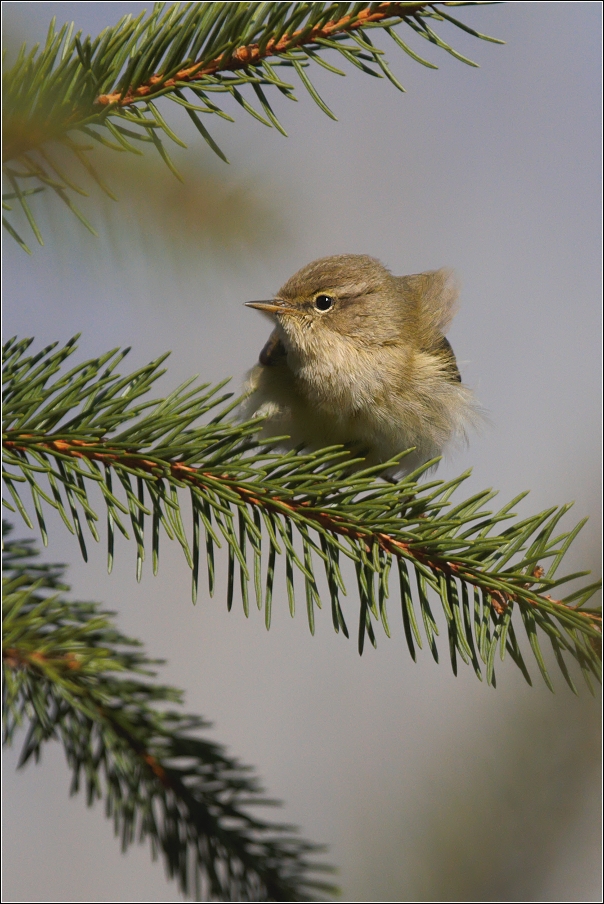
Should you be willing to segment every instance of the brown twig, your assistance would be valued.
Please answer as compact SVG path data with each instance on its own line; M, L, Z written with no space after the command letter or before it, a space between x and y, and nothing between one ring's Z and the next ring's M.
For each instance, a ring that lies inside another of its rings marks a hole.
M456 577L485 590L496 613L501 616L511 602L521 601L537 607L539 602L526 595L490 587L487 581L476 571L434 556L421 550L420 544L407 543L388 534L350 523L332 511L312 507L309 502L299 502L259 493L225 474L216 475L177 461L156 462L129 450L113 449L100 440L94 443L78 440L40 440L31 435L26 434L14 439L5 439L3 444L6 449L26 453L34 445L45 453L57 453L74 458L82 458L111 466L120 464L130 469L143 470L156 479L170 476L181 482L209 488L225 485L248 505L278 514L301 514L304 518L340 536L364 542L366 551L370 552L374 542L386 553L413 559L428 567L436 577L442 574ZM539 594L539 598L566 611L570 610L578 614L594 627L599 628L602 619L596 613L582 612L546 594ZM538 580L544 571L536 567L531 575ZM517 591L528 590L530 584L518 585Z
M210 488L214 485L224 483L247 504L280 514L284 514L284 509L295 515L298 511L308 520L316 521L320 526L353 540L363 540L366 544L366 550L370 552L371 546L368 541L376 541L385 552L409 555L432 568L432 560L411 545L386 534L372 531L361 526L354 525L329 511L311 508L308 502L296 502L260 494L241 483L234 481L226 474L218 476L176 461L160 464L133 453L112 451L99 451L100 443L90 443L78 440L35 441L36 446L46 452L55 452L75 458L84 458L107 465L119 464L132 469L142 470L159 479L168 473L175 479L197 485L205 485ZM32 444L6 439L3 444L5 448L26 453ZM456 572L460 569L453 563L447 563L450 572ZM24 436L24 440L34 437Z
M37 673L44 671L46 667L56 668L58 666L63 666L70 670L81 670L81 664L76 655L70 652L64 654L51 656L38 651L24 650L17 647L3 648L3 660L6 666L14 670L19 669L30 669ZM110 723L112 728L119 737L126 742L145 765L155 778L159 780L164 787L173 790L176 794L181 790L177 783L171 780L166 770L155 756L149 753L145 746L139 741L113 717L111 711L100 705L94 703L95 708L103 720Z
M81 669L82 663L76 654L70 652L50 656L45 653L34 650L23 650L17 647L3 648L2 654L5 664L12 669L32 667L41 668L48 666L55 668L62 667L72 671L77 671Z
M394 17L403 18L418 13L424 8L433 5L425 2L384 2L373 8L369 4L354 17L348 15L341 18L310 29L303 28L282 37L277 41L271 38L261 52L258 44L254 43L238 48L228 55L223 54L213 60L201 60L179 71L166 81L162 75L154 75L135 89L130 89L124 94L117 92L101 95L96 99L96 103L103 106L116 104L121 107L128 106L158 90L174 87L178 83L200 80L209 75L213 75L220 71L233 71L257 64L262 60L323 39L332 37L338 33L348 32L362 28L370 24Z

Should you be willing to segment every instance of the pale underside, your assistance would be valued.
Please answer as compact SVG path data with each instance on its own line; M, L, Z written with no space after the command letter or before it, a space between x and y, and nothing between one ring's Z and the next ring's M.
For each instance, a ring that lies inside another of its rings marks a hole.
M255 415L266 417L260 438L287 435L290 439L279 444L286 449L302 444L312 450L336 444L349 445L352 454L364 456L364 466L371 466L388 460L413 447L415 451L404 458L400 467L388 470L391 475L408 473L424 462L440 455L446 445L464 442L469 428L475 426L480 418L477 404L471 392L459 382L454 360L423 352L411 351L402 368L399 353L387 347L367 351L350 347L345 337L333 336L329 355L305 356L303 361L292 351L286 352L276 330L267 346L274 345L273 355L263 354L268 363L258 365L249 372L246 389L249 394L241 412L246 418ZM354 379L350 372L350 355L355 359Z

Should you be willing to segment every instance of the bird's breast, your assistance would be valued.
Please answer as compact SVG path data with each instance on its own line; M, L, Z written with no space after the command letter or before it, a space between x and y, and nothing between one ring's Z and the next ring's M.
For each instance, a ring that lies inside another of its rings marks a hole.
M347 343L332 342L329 355L300 355L293 352L288 353L288 365L293 373L301 394L310 405L337 418L357 416L361 412L386 404L392 382L392 368L374 349L370 354Z

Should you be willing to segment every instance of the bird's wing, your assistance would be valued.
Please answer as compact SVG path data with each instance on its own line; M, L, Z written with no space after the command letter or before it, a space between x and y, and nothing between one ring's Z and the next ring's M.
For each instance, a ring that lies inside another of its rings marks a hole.
M452 381L456 381L461 382L461 376L457 365L456 358L450 343L446 337L442 337L442 340L436 348L435 351L443 361L451 376Z
M284 362L287 353L285 348L279 337L277 330L274 330L259 355L259 363L265 366L275 366Z

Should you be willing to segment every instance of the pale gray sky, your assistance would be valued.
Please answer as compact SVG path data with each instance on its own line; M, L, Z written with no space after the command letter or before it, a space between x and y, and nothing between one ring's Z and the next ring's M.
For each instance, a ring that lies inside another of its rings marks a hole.
M345 252L373 254L398 274L454 266L463 285L461 307L449 335L464 377L488 411L492 423L438 471L444 479L473 466L464 494L492 485L505 499L531 488L523 514L573 499L577 503L569 519L591 518L567 567L599 567L601 207L600 203L601 5L590 1L571 4L527 2L459 10L459 18L508 42L502 48L444 28L454 46L481 64L473 70L429 45L416 46L441 68L426 70L378 37L407 93L350 69L345 80L317 68L314 83L340 120L332 123L300 89L297 106L278 96L274 104L290 138L271 132L237 108L235 125L216 121L213 134L232 164L214 171L233 185L263 192L288 230L281 242L212 260L204 251L183 264L157 252L153 243L93 239L66 220L30 258L4 240L4 334L35 335L39 345L80 332L83 357L132 344L132 369L171 348L170 385L198 372L207 381L233 375L237 386L267 336L266 320L241 306L246 299L266 297L299 267L319 256ZM283 599L276 599L270 634L258 613L225 612L223 581L213 599L190 605L189 576L179 551L165 543L159 577L134 581L134 549L122 544L114 574L106 576L104 549L94 548L85 566L74 539L57 525L45 558L70 563L68 578L76 594L119 610L121 630L144 640L152 654L169 659L164 678L186 689L186 707L214 721L212 736L257 769L268 790L287 804L279 816L298 824L309 839L329 845L346 900L597 900L599 860L594 709L585 691L578 702L557 678L555 697L538 684L530 690L510 662L500 668L497 691L479 684L468 670L453 679L444 646L439 667L424 649L416 666L406 652L396 598L391 601L392 636L359 659L354 642L335 635L325 610L311 639L303 612L291 622ZM88 811L81 797L69 800L67 772L59 746L48 749L42 763L15 774L16 751L5 758L5 901L181 900L143 846L122 856L100 805ZM53 14L93 34L145 3L5 3L5 24L39 41ZM185 125L190 155L201 160L211 152ZM354 625L357 602L351 593L347 610Z

